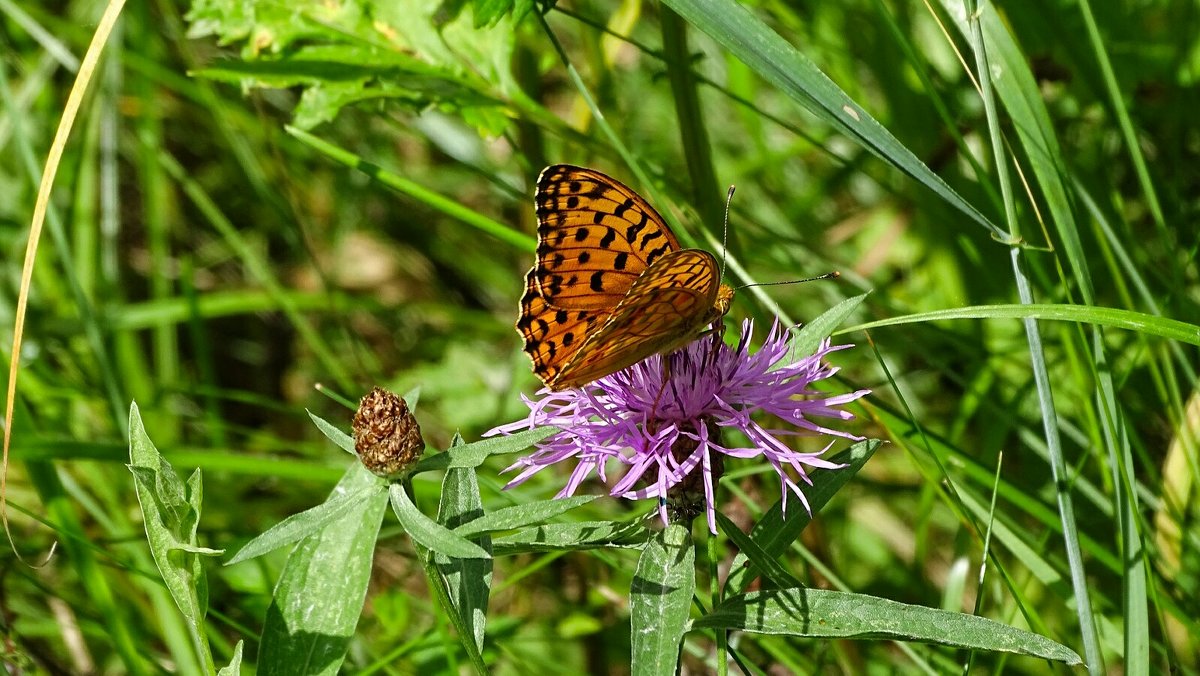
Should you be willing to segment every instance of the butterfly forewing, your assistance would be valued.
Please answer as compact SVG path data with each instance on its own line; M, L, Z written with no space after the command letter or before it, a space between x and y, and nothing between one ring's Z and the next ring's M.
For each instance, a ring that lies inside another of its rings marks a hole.
M539 177L535 199L539 228L535 278L541 295L549 304L564 308L598 309L611 308L620 302L641 273L664 254L679 249L678 242L658 213L630 188L597 171L569 165L551 165Z

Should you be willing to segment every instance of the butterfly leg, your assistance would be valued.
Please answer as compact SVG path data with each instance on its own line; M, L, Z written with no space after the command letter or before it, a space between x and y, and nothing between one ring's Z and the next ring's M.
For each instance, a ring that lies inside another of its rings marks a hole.
M664 393L668 383L671 379L670 359L668 355L661 355L662 371L662 382L654 400L651 410L650 420L657 420L657 413L658 405Z
M715 365L720 347L723 343L723 337L725 329L725 325L721 318L717 318L709 327L697 336L698 340L707 336L711 337L711 349L708 353L706 367Z

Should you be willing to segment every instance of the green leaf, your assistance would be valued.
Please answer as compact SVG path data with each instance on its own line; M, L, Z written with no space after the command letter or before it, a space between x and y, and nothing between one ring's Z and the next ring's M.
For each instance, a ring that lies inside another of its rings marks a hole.
M347 452L357 457L354 441L352 437L341 430L337 427L311 412L306 410L310 418L320 431L338 446Z
M217 34L223 43L243 43L242 61L220 63L197 72L201 76L240 83L244 86L304 87L293 124L303 129L334 118L344 106L361 101L384 99L415 110L432 105L461 112L463 120L488 136L500 135L509 123L503 104L516 89L509 66L515 35L509 22L502 19L508 7L489 7L484 18L493 28L478 30L468 17L454 18L426 0L398 0L386 3L247 3L224 0L195 0L188 18L191 22L190 36Z
M752 538L738 528L736 524L720 511L716 511L715 515L719 531L729 537L731 543L739 550L739 556L747 559L770 580L773 586L783 588L801 586L801 582L797 579L771 555L765 550Z
M243 653L243 649L244 641L239 640L235 646L233 655L229 664L218 671L216 676L239 676L241 672L241 664Z
M369 502L376 496L384 491L385 482L381 478L373 485L367 486L354 493L334 494L323 503L300 513L288 517L244 545L225 565L232 565L264 554L312 535L346 515L357 506Z
M863 294L842 301L803 326L795 332L789 344L789 354L804 356L814 354L822 340L830 336L841 323L856 310L868 294Z
M557 428L544 426L516 433L510 436L499 436L485 439L462 446L453 447L445 452L426 456L413 467L412 474L429 471L456 468L471 468L479 466L491 456L517 453L528 450L532 445L558 432Z
M591 521L587 522L541 525L495 539L493 545L496 553L507 555L532 552L571 551L599 548L641 548L649 538L649 532L640 522L622 523L604 521Z
M491 559L490 554L479 545L462 537L421 513L413 503L401 483L392 483L389 492L392 506L401 524L412 539L424 547L450 557Z
M595 500L599 496L571 496L522 504L500 509L464 523L453 530L466 538L476 534L515 529L542 522Z
M533 7L533 0L475 0L474 7L474 27L494 26L506 15L511 13L517 22Z
M839 334L888 326L955 319L1023 319L1028 318L1077 322L1126 329L1200 346L1200 325L1123 309L1089 306L1046 304L1013 304L961 307L895 317L866 323L841 330Z
M867 595L825 590L791 588L751 593L729 598L710 613L692 624L692 629L706 628L816 638L877 638L932 643L966 649L1008 652L1064 662L1072 665L1081 663L1079 656L1069 648L1040 635L977 616L906 604Z
M277 585L263 626L257 665L258 675L282 674L286 675L337 674L363 608L371 571L375 544L387 503L382 491L376 499L358 503L358 507L329 524L321 531L302 540L291 553ZM358 494L378 485L379 479L357 463L350 466L332 494Z
M673 524L654 536L646 545L639 560L632 583L630 606L631 613L632 673L636 675L654 675L671 676L676 673L680 643L686 627L692 597L695 590L694 552L689 531L681 525Z
M665 4L716 41L763 78L810 111L868 150L926 186L949 204L1002 239L1006 235L923 163L906 147L813 64L810 60L754 15L747 6L733 0L663 0Z
M491 558L453 558L435 552L432 559L444 578L451 607L447 609L450 613L466 649L476 663L483 667L482 658L488 603L492 580L493 562ZM469 520L478 519L483 515L483 506L474 469L456 468L448 471L443 481L439 505L438 521L446 527L456 529ZM473 539L474 543L491 555L490 536L482 535Z
M199 547L196 541L196 527L200 514L199 469L193 474L187 485L180 481L173 468L161 455L147 435L136 403L130 407L129 428L130 471L133 475L135 489L141 509L149 547L164 583L195 636L203 636L203 622L207 608L207 587L200 556L215 551Z
M743 549L734 559L726 584L729 593L735 593L743 589L759 570L774 571L774 560L784 553L811 521L811 516L793 496L789 501L791 508L785 519L782 498L762 516L752 529L749 537L757 545L754 550ZM871 439L859 442L833 457L829 461L848 465L839 469L815 471L812 475L812 485L804 489L812 512L819 513L833 496L859 471L883 442ZM759 550L770 559L764 559L757 556Z

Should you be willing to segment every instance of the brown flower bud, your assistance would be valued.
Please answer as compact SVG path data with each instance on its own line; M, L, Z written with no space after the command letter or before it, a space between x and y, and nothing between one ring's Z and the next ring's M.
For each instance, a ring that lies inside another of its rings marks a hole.
M364 466L375 475L384 476L396 474L410 465L420 457L425 447L418 424L403 398L376 386L371 392L364 396L354 417L352 426L356 452Z

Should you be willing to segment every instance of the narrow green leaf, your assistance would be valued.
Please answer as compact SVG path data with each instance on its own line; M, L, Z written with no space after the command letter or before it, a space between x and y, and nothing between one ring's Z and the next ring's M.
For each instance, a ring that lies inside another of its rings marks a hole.
M1020 141L1059 238L1053 248L1065 253L1084 305L1094 305L1095 299L1088 257L1082 244L1072 202L1073 180L1056 135L1056 130L1038 81L1031 69L1029 59L1010 31L1009 24L991 3L981 3L974 14L992 67L991 82L1012 122L1011 126ZM1137 550L1141 548L1142 536L1137 530L1138 498L1131 485L1137 483L1137 467L1131 462L1130 443L1123 426L1101 326L1092 327L1097 402L1108 461L1114 472L1113 485L1119 487L1116 497L1121 548ZM1125 615L1122 625L1125 634L1124 669L1129 673L1148 673L1150 669L1149 607L1144 556L1122 556L1126 564L1122 575ZM1115 83L1095 24L1090 19L1089 2L1076 3L1085 18L1085 34L1089 37L1114 103L1114 107L1157 226L1164 228L1153 190L1149 184L1121 97L1115 95ZM959 3L944 0L952 20L965 35L972 29ZM1085 651L1094 649L1093 630L1084 627ZM1103 664L1091 664L1093 671L1103 669ZM1120 477L1125 473L1128 483Z
M790 353L794 355L810 355L814 353L822 340L830 336L841 323L856 310L868 294L863 294L842 301L803 326L794 333L789 345Z
M755 540L740 530L729 518L718 510L715 514L720 532L726 535L732 544L737 547L740 556L744 556L758 568L775 587L785 588L798 586L802 583L797 579L772 556L759 546Z
M689 531L681 525L673 524L654 536L646 545L639 560L632 583L630 606L631 610L632 673L636 675L654 675L671 676L676 673L681 640L687 623L691 600L695 590L694 552Z
M456 201L434 192L415 182L383 169L353 153L349 152L300 129L288 126L287 131L302 142L343 165L356 169L382 184L422 202L428 206L479 230L522 251L532 251L537 243L532 238L473 210Z
M241 672L241 664L243 652L244 641L239 640L235 646L233 655L229 664L218 671L216 676L239 676Z
M292 552L277 585L263 626L257 665L257 674L294 676L338 673L363 607L371 570L375 545L387 502L381 492L376 499L358 503L359 509L353 510L300 542ZM356 494L378 484L378 478L357 463L349 467L333 494Z
M848 327L835 333L840 334L883 327L914 323L960 319L1024 319L1028 318L1077 322L1126 329L1200 346L1200 326L1176 320L1123 309L1089 306L1046 304L1010 304L1006 305L971 306L893 317Z
M725 586L730 594L740 592L759 570L770 570L774 559L783 554L811 521L811 516L793 496L789 501L791 508L785 518L782 498L760 518L751 531L750 538L758 546L754 552L743 549L735 558ZM829 461L848 465L842 469L814 471L812 478L813 484L804 490L813 514L820 512L828 502L864 465L883 441L871 439L860 442L831 458ZM754 560L749 555L760 550L773 561Z
M462 446L453 447L443 453L428 455L416 464L411 473L415 474L428 471L456 468L470 468L480 466L489 456L517 453L527 450L534 444L558 432L557 428L544 426L510 435L493 437Z
M401 483L392 483L389 491L392 507L405 531L418 543L427 548L450 557L469 558L491 558L489 553L477 544L462 537L421 513L411 500Z
M692 624L692 629L707 628L815 638L875 638L932 643L966 649L1007 652L1059 661L1072 665L1081 663L1079 656L1069 648L1040 635L977 616L906 604L867 595L816 589L791 588L751 593L730 598L710 613Z
M231 565L260 556L281 547L298 541L314 534L350 512L357 506L370 501L384 490L385 482L381 479L371 485L367 486L354 493L335 493L324 503L288 517L244 545L225 565Z
M492 580L493 562L491 558L453 558L435 552L432 559L444 578L452 608L446 608L452 615L464 646L473 661L482 666L482 659L488 603ZM448 471L443 481L439 505L438 521L446 527L456 529L469 520L478 520L484 513L475 470L465 468L456 468ZM485 534L473 538L473 542L491 555L491 538Z
M1007 236L923 163L906 147L813 64L810 60L754 15L747 6L732 0L663 0L665 4L715 40L760 76L810 111L868 150L926 186L949 204L1002 239Z
M649 532L640 522L622 523L603 521L540 525L498 538L492 543L496 554L508 555L531 552L572 551L599 548L640 548L648 540Z
M479 533L485 533L520 528L541 522L554 517L595 500L599 496L574 496L533 502L500 509L464 523L453 530L466 538Z
M324 434L340 448L357 457L353 438L332 424L311 412L306 410L310 418L320 431Z

